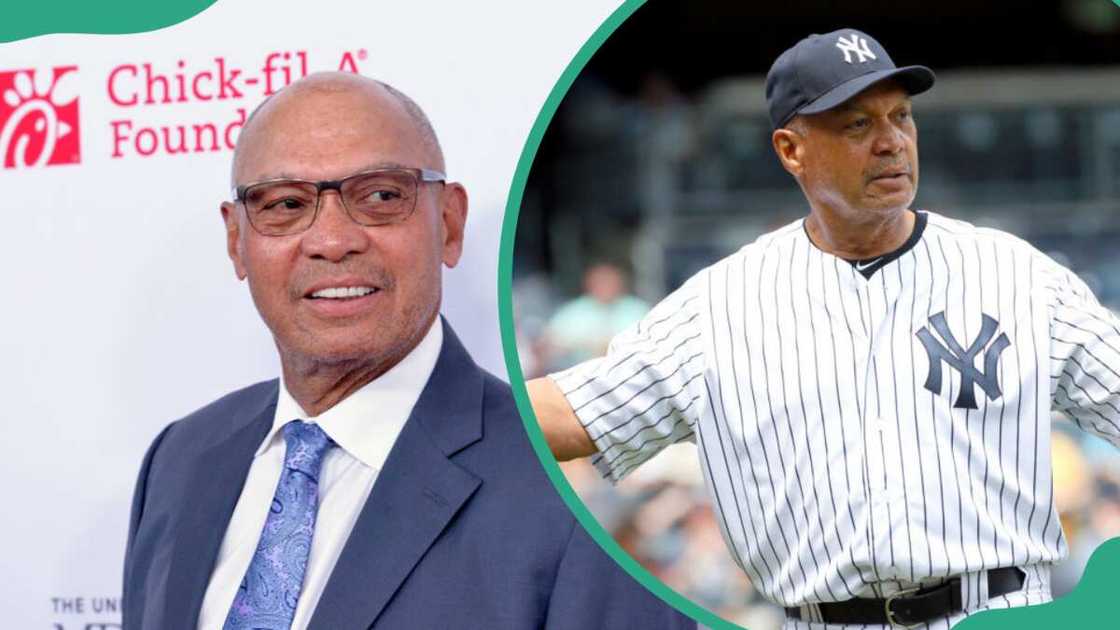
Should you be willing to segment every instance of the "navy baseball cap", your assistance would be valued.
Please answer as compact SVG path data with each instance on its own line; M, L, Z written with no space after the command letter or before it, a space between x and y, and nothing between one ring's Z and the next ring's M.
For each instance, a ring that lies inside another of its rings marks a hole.
M781 54L769 70L766 80L766 94L771 122L775 129L782 127L795 115L818 113L834 108L876 83L888 79L895 79L912 95L927 91L934 83L934 73L928 67L917 65L898 68L881 45L871 37L855 29L841 29L824 35L812 34Z

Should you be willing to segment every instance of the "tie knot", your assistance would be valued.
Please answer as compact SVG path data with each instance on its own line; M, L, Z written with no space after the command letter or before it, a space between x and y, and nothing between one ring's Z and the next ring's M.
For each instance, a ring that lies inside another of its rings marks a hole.
M324 454L334 443L317 424L308 423L296 420L291 422L284 426L283 431L287 447L285 458L285 467L291 469L299 471L317 480L319 475Z

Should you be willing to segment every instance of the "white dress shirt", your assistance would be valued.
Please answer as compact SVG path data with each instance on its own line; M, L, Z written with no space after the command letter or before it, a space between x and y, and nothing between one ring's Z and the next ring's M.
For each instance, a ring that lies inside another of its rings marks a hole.
M395 441L434 368L442 345L442 329L438 317L419 345L392 369L318 416L308 417L281 380L279 396L272 427L256 452L241 493L224 536L201 608L197 626L201 630L221 629L254 553L282 470L286 447L280 428L295 418L318 424L337 445L326 454L319 479L319 509L304 582L291 627L295 630L306 628L342 550Z

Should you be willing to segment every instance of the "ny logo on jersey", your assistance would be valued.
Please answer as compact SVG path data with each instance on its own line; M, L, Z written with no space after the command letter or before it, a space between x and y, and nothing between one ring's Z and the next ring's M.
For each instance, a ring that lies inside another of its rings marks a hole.
M844 54L844 59L846 63L852 64L851 54L855 52L859 63L863 63L870 59L877 59L876 55L869 49L867 40L853 33L850 40L846 40L843 36L839 37L836 45Z
M978 385L989 399L994 401L1002 395L998 380L998 363L1001 353L1011 344L1004 332L992 341L999 324L996 320L983 313L981 331L965 350L950 331L943 311L930 317L930 322L945 344L938 341L927 327L922 327L916 334L926 350L929 360L929 372L924 387L935 395L940 395L942 383L942 360L961 374L961 385L959 394L953 406L957 408L977 409L973 385ZM979 371L975 366L975 358L984 349L984 372Z

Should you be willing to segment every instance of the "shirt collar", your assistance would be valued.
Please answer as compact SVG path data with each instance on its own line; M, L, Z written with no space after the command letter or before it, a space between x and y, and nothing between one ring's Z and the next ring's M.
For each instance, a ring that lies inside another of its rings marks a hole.
M341 448L364 464L378 470L383 466L389 452L433 371L441 350L443 338L441 322L439 316L417 346L392 368L318 416L310 418L290 393L281 377L278 399L272 427L255 454L259 456L274 445L282 444L281 428L295 418L315 423Z

